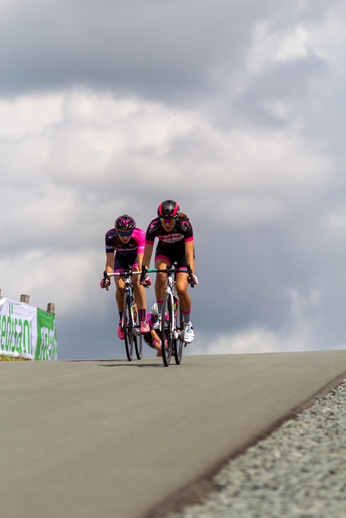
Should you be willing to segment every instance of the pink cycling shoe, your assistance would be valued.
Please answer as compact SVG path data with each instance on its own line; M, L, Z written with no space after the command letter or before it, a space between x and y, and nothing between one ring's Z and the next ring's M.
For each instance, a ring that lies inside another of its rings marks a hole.
M148 321L148 320L144 319L146 320L142 319L140 323L140 329L141 333L145 333L150 332L150 327Z
M118 333L118 337L122 340L126 339L125 338L123 325L123 321L122 320L119 322Z

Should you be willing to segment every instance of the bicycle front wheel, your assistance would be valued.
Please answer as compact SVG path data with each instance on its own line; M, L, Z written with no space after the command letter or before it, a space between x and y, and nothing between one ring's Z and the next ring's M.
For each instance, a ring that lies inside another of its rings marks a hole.
M133 351L133 332L131 312L131 302L130 298L126 292L124 294L123 318L124 329L126 354L128 361L132 361Z
M134 302L133 307L134 316L136 324L136 330L138 334L137 333L134 337L135 350L138 361L142 358L142 346L143 348L142 341L143 339L140 330L140 325L139 314L138 309L136 303L135 304Z
M172 351L173 335L173 311L172 298L169 293L165 293L164 296L162 306L161 328L162 346L162 355L163 361L165 366L168 367L170 363ZM166 321L165 315L168 314L168 321ZM167 344L164 343L167 339Z
M184 343L184 321L182 311L179 304L177 311L177 318L176 329L178 334L178 338L174 340L174 352L175 360L176 364L180 364L182 359Z
M134 341L136 354L138 360L140 360L142 357L142 346L143 348L142 341L142 334L137 335L139 336L134 337Z

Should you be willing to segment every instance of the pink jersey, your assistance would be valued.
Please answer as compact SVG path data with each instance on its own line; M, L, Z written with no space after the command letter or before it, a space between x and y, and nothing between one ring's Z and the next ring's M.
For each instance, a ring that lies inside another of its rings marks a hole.
M117 239L116 229L112 228L106 233L105 238L105 245L106 253L114 252L115 250L119 253L126 256L132 255L136 255L144 253L145 243L145 232L139 228L135 228L131 236L131 238L127 244L122 243L120 239Z

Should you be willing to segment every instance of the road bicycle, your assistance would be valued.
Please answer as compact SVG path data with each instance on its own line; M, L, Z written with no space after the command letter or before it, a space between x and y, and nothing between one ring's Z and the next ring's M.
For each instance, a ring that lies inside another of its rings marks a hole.
M185 346L184 335L184 319L177 295L176 286L176 274L180 272L177 268L177 263L173 263L173 265L164 269L147 269L143 264L142 271L142 279L144 279L148 273L154 273L161 272L167 274L167 279L165 293L163 299L161 315L168 315L168 319L161 317L161 327L159 331L162 343L162 356L164 365L168 367L170 363L172 354L174 354L176 364L181 364L184 344ZM189 264L187 265L188 275L188 282L193 288L192 271ZM164 345L166 340L166 348Z
M125 285L123 311L123 326L124 330L126 354L128 361L132 361L133 357L133 345L135 349L136 356L139 361L142 357L142 352L143 340L140 328L140 322L139 313L134 295L134 291L131 279L132 275L141 275L141 272L128 269L123 272L110 273L105 274L105 278L110 277L123 277L125 280Z

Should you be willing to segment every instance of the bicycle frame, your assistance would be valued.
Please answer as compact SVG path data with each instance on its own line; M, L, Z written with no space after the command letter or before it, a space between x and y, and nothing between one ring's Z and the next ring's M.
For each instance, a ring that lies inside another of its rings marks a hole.
M179 311L180 327L178 332L177 322L178 320L178 307L175 307L175 300L179 306L176 288L176 274L180 272L176 267L176 262L173 266L162 269L147 269L144 267L142 271L142 280L146 275L148 273L165 273L167 276L166 280L165 293L163 298L162 311L165 315L166 311L168 315L168 321L164 318L161 319L161 338L164 345L166 337L168 349L162 349L162 354L164 365L169 366L172 353L173 350L177 365L181 363L183 343L184 343L184 328L182 325L182 318L181 307ZM189 276L191 270L188 265Z
M131 279L132 275L141 275L141 272L137 271L133 272L129 270L125 270L124 272L116 272L107 274L108 277L125 277L125 292L132 302L134 299L134 293L132 281ZM136 324L134 318L133 305L131 303L131 323L135 337L136 336L140 335L140 330L139 317Z

